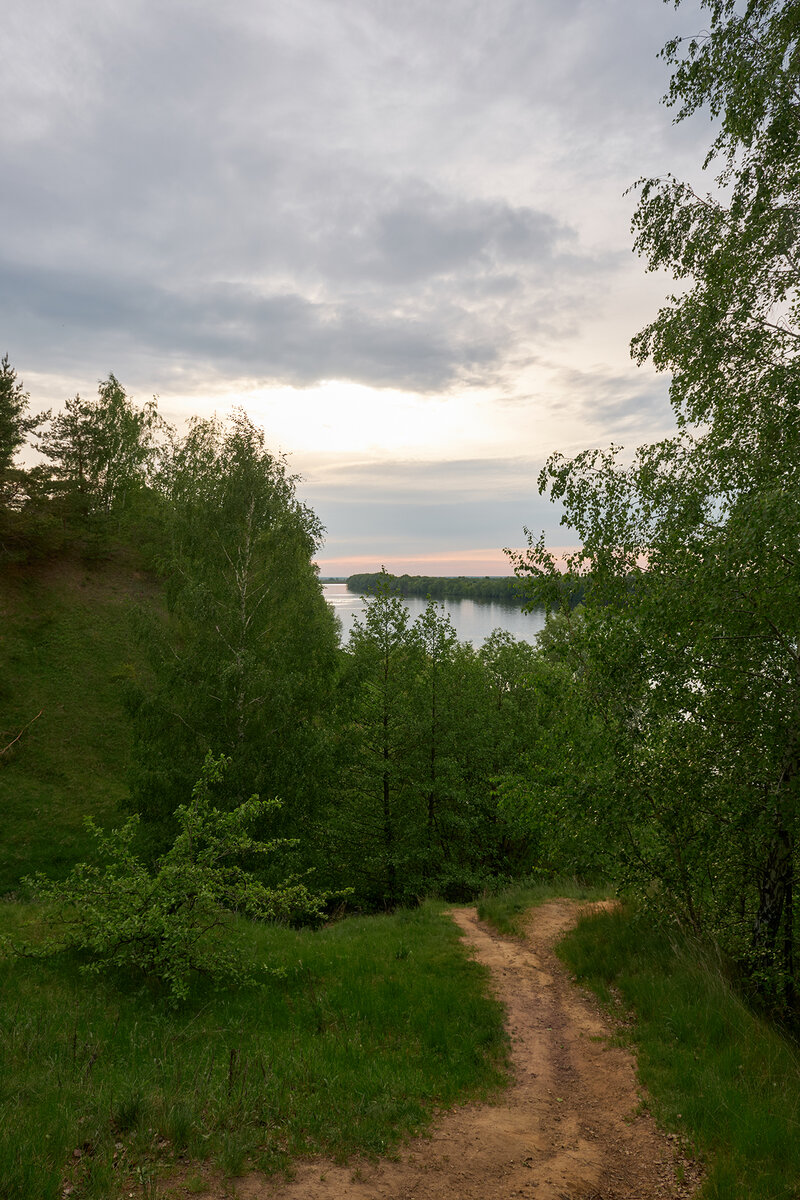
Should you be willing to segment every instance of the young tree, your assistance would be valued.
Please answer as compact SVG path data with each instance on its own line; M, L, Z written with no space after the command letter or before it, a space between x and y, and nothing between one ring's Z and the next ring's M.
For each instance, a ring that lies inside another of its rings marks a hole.
M167 626L156 617L144 630L152 651L153 679L136 689L133 698L137 744L133 783L134 805L151 825L171 824L171 815L209 749L232 759L224 787L231 798L253 789L281 796L286 804L277 819L291 832L310 816L324 773L324 717L337 660L338 645L333 613L324 600L312 559L322 530L314 514L295 497L295 482L282 458L267 450L263 433L240 411L227 424L214 420L195 420L185 437L174 441L157 480L165 516L167 596L171 619Z
M49 413L33 416L28 414L29 398L9 361L7 354L0 364L0 559L4 560L25 557L32 552L41 551L47 543L47 523L37 509L38 491L38 479L36 470L25 470L16 464L15 457L30 435L38 430L39 425L48 419Z
M41 945L23 948L24 953L42 956L73 949L84 956L83 970L100 974L115 969L131 969L165 984L174 1003L186 999L194 974L201 974L233 986L255 983L269 967L249 962L230 940L230 921L234 911L260 920L289 919L320 920L327 897L310 893L304 882L290 879L275 887L264 887L243 864L253 859L273 856L280 843L259 841L252 828L279 804L276 800L262 801L255 795L226 812L213 805L212 788L222 780L228 761L208 755L189 802L176 809L177 837L152 870L135 852L136 817L107 834L87 818L87 824L96 841L98 862L77 864L65 881L51 881L41 875L25 880L38 897L58 909L55 937Z
M49 414L28 415L29 394L25 392L6 354L0 363L0 505L12 506L20 493L23 475L14 465L15 456L30 434L36 431L41 423L47 419Z
M454 900L469 898L489 881L530 867L529 834L499 812L498 775L512 772L520 753L530 751L531 714L537 703L532 690L522 702L523 680L516 677L520 695L507 702L499 720L496 689L485 656L458 642L450 621L431 601L412 626L405 603L395 592L393 582L384 572L378 579L363 622L356 623L350 640L340 699L345 747L340 764L340 782L328 819L341 881L355 882L358 901L373 907L411 901L424 894L438 894ZM526 662L535 657L533 647L497 635L494 642Z
M83 400L79 394L66 402L64 409L53 418L47 431L42 435L38 448L51 462L50 472L52 490L61 501L66 519L84 523L92 516L106 517L113 511L119 516L135 494L148 482L155 464L157 433L165 427L158 415L156 401L150 401L138 409L114 375L110 374L107 380L100 382L96 401Z
M421 650L418 683L420 695L418 703L421 736L418 745L424 759L422 788L425 799L427 839L429 851L438 837L442 852L447 853L447 843L441 823L440 810L448 791L452 791L452 751L451 738L454 697L449 686L452 679L452 668L458 642L452 622L430 599L424 612L414 624L414 634Z
M388 577L383 571L367 604L364 620L355 622L348 645L349 665L343 685L346 690L349 718L342 730L349 746L336 813L332 815L332 829L339 848L341 867L360 900L374 906L391 906L422 893L420 841L423 826L418 800L414 795L411 776L412 713L409 696L417 664L417 649L409 627L409 612L403 600L392 593Z
M414 669L407 682L410 734L406 758L412 809L416 816L415 836L424 888L450 899L469 898L504 867L498 868L499 840L491 782L491 713L487 711L484 667L471 645L459 643L449 617L431 600L409 631L416 649Z
M635 357L672 372L670 393L680 432L674 437L641 449L627 467L614 449L549 460L539 486L565 505L565 523L578 532L584 548L567 563L572 576L585 582L584 616L571 630L576 683L607 733L607 799L602 818L623 872L652 897L653 881L688 923L714 931L771 1000L794 1003L796 920L794 901L800 784L800 504L796 487L800 454L800 403L797 214L800 209L800 54L796 5L778 0L703 0L711 18L708 36L667 45L664 55L675 67L668 99L681 121L704 105L719 119L719 131L704 164L721 163L713 195L672 179L640 181L640 201L634 220L637 248L653 270L667 268L683 285L632 344ZM551 600L564 592L560 575L540 538L516 564Z

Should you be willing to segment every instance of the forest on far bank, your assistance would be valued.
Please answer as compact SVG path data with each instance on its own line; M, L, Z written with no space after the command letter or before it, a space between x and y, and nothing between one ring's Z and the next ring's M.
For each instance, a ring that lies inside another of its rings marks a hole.
M393 575L389 572L388 581L391 591L398 595L438 598L442 597L501 601L508 604L521 604L523 600L519 582L515 576L497 577L454 576L450 577L431 576ZM348 577L346 581L348 591L370 595L387 576L380 573L360 573Z
M388 586L391 594L436 599L471 599L481 601L494 601L517 607L535 604L522 582L516 575L506 576L428 576L394 575L385 571L374 573L361 573L349 576L345 581L349 592L371 595L384 586ZM583 580L565 581L563 598L573 608L582 601L585 584Z

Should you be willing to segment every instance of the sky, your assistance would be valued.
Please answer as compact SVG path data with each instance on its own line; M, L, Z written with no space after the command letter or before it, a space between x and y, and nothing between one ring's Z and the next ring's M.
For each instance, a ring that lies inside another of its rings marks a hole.
M157 394L162 415L176 423L242 406L266 431L271 448L288 452L301 498L314 508L328 531L317 561L326 576L380 569L429 574L507 574L503 546L522 546L526 526L555 546L574 543L556 508L537 491L537 474L549 454L616 442L630 448L672 430L667 378L630 361L629 339L654 316L671 286L632 253L630 186L640 177L670 173L695 180L712 132L702 117L677 126L661 100L670 76L657 54L668 37L703 30L698 0L674 7L657 0L240 0L229 6L197 0L12 0L4 8L4 63L0 78L0 341L37 408L56 407L113 372L139 403Z

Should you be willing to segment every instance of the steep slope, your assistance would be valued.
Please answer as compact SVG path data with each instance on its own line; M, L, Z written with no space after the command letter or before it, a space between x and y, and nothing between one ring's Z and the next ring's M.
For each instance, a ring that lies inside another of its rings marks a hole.
M124 681L129 672L142 670L142 655L133 638L132 611L141 603L159 603L159 585L121 555L89 567L72 558L4 570L0 579L0 752L0 895L14 889L21 877L35 869L61 875L84 854L89 841L82 822L87 814L104 823L116 818L126 791L126 770L130 749L130 729L123 705Z

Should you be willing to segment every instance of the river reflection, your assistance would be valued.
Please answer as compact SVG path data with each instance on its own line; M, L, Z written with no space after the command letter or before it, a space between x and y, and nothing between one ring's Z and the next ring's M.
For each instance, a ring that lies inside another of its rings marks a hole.
M516 638L533 642L536 634L544 627L545 615L543 608L525 614L517 607L495 601L480 601L468 599L443 598L437 602L449 615L459 639L478 648L494 629L500 628L509 632ZM323 583L323 595L341 622L343 643L347 642L355 618L362 618L365 610L365 598L360 594L349 592L345 583ZM419 597L403 597L412 622L426 609L426 601Z

